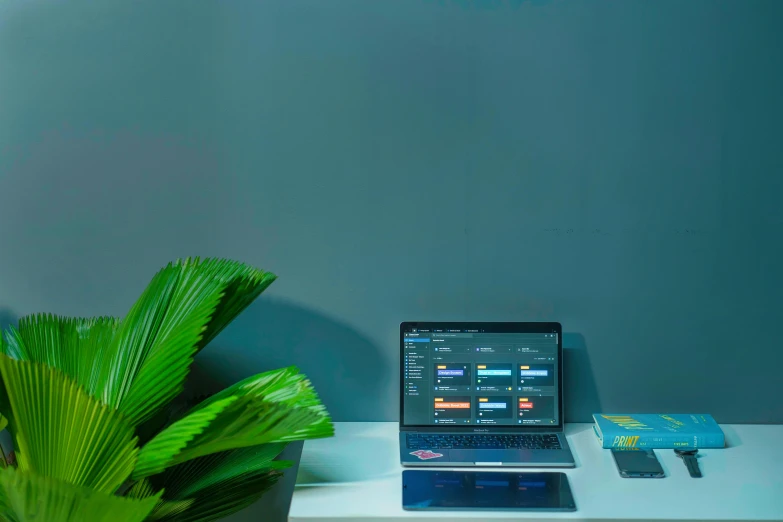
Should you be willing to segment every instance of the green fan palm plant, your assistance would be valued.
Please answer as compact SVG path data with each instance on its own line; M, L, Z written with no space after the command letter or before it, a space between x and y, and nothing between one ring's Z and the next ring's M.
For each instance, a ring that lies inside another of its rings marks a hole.
M154 521L189 522L218 520L251 504L270 488L290 462L275 460L288 442L333 435L333 428L327 412L307 379L294 366L252 376L182 411L170 406L181 394L193 357L265 290L277 276L231 260L189 258L171 263L157 273L125 318L68 318L42 314L26 317L0 337L0 429L9 429L14 445L15 460L0 459L0 520L15 522L131 522Z

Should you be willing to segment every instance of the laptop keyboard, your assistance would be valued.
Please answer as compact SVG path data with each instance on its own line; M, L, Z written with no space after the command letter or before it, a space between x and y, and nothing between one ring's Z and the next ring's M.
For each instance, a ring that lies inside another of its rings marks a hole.
M457 434L447 435L418 433L420 434L407 434L407 444L409 449L536 449L559 450L561 446L557 434L483 434L479 435L469 434Z

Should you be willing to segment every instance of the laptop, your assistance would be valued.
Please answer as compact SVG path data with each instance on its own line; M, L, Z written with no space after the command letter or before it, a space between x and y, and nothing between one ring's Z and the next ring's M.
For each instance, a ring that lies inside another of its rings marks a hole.
M400 364L401 386L400 421L400 459L403 466L448 466L575 467L575 461L563 432L562 326L555 322L403 322L400 326Z

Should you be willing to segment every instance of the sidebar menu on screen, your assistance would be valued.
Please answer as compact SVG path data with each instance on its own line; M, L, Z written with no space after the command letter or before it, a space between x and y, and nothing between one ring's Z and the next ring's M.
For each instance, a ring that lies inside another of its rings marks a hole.
M430 337L429 333L405 334L404 343L403 381L406 406L405 410L406 414L405 423L414 425L430 423L429 415L430 407L431 368Z

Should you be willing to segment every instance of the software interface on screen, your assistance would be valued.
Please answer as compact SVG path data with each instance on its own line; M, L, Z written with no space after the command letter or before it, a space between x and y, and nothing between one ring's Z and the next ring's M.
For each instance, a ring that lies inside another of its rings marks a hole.
M557 393L558 333L503 333L466 329L427 329L412 328L403 334L403 348L404 424L409 425L487 425L549 425L558 423Z

